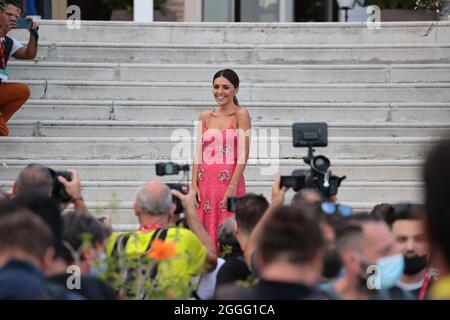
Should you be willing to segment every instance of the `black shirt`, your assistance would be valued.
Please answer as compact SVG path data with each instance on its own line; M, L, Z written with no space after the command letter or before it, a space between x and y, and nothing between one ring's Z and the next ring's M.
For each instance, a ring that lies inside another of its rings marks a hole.
M217 275L217 279L216 286L218 286L227 283L234 283L239 280L247 280L251 273L244 260L243 256L235 256L228 259L222 266L219 270Z
M316 292L312 289L302 284L284 282L272 281L261 279L257 284L250 289L250 293L253 298L257 300L296 300L311 299Z
M284 282L272 281L261 279L257 284L250 288L244 288L238 287L234 284L226 284L218 288L215 297L216 300L300 300L325 299L324 295L307 286L301 284Z
M80 289L74 289L70 291L80 295L84 297L89 300L115 300L115 294L113 290L109 285L102 281L92 276L86 275L82 275L80 281ZM67 284L67 280L71 275L65 273L60 275L50 278L51 281L66 286Z

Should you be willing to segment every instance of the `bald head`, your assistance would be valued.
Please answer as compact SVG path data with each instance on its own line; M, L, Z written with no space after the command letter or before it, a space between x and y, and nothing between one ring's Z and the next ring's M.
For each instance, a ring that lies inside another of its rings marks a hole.
M139 190L136 199L136 205L141 213L150 215L155 216L159 216L169 214L172 207L172 195L169 187L161 182L154 180L152 180L143 185Z
M53 178L48 168L38 164L31 164L22 170L19 175L16 181L15 190L16 195L27 194L34 194L38 193L50 197L53 190Z

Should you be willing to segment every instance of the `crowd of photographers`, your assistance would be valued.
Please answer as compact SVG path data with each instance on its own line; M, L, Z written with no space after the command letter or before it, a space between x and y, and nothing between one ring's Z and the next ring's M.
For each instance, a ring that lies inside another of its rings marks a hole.
M236 201L235 216L224 223L218 232L221 256L197 216L192 192L183 193L155 180L148 182L138 190L133 209L140 228L133 232L115 232L109 216L94 217L85 206L77 171L58 172L37 164L29 165L21 171L10 194L0 192L0 299L62 299L66 300L183 298L198 299L334 299L366 300L371 299L450 299L450 215L445 196L450 187L450 139L433 146L424 166L425 204L402 203L377 205L370 213L355 213L348 207L312 188L304 188L296 193L290 204L285 203L286 187L282 187L278 175L273 184L270 202L263 196L250 193ZM166 256L166 263L151 266L137 275L161 288L170 288L162 296L152 295L151 291L134 289L118 290L115 282L100 276L120 256L139 257L150 253L154 258ZM173 198L177 199L182 208L180 215Z

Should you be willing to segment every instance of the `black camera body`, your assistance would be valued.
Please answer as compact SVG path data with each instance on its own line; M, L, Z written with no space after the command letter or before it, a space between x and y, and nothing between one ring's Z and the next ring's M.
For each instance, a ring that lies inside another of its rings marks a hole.
M189 190L188 186L180 183L167 183L166 185L172 190L176 190L184 194L187 194ZM175 214L179 214L183 212L183 210L181 202L179 198L174 195L172 195L172 201L176 206Z
M56 171L50 168L47 168L49 171L53 179L53 184L52 197L58 201L63 203L71 201L71 197L70 196L67 192L64 185L57 179L60 175L68 181L72 181L72 176L70 172L68 171Z
M237 197L229 197L227 200L227 210L230 212L236 212L238 202L239 198Z
M186 177L190 169L188 165L179 165L172 162L166 163L159 163L155 164L157 177L158 176L172 175L176 175L181 171L185 172ZM188 194L189 190L188 186L180 183L167 183L166 185L172 190L176 190L184 194ZM183 212L183 210L180 199L174 195L172 197L172 202L176 205L176 209L175 214L179 214Z
M158 176L173 175L177 175L181 171L185 172L189 172L189 165L179 165L175 163L171 162L167 162L169 163L156 163L155 168L156 166L156 175Z
M308 155L303 157L303 161L310 166L310 170L294 170L291 176L282 176L280 182L280 187L292 188L296 192L304 188L311 188L319 191L326 196L336 195L341 183L346 177L340 177L332 175L330 159L322 155L314 156L314 151L313 147L322 147L328 145L328 127L326 123L295 123L293 126L293 143L294 147L308 147Z

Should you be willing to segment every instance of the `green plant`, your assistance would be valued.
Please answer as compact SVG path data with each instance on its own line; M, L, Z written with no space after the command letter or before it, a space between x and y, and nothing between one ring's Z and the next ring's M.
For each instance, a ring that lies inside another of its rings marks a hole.
M194 289L194 285L189 279L187 275L180 275L173 273L172 268L178 259L186 259L186 256L179 256L176 252L176 247L177 237L172 241L168 241L155 239L151 247L147 252L140 254L130 254L125 252L125 248L121 243L121 238L126 234L121 234L116 240L118 244L117 249L115 253L105 257L94 266L100 269L99 266L103 264L107 267L97 276L102 280L110 284L122 299L131 300L140 300L155 299L160 300L183 299L189 299ZM130 233L130 241L137 241L137 237ZM155 267L159 268L156 276L151 276Z
M416 0L366 0L364 4L366 6L372 5L376 5L380 7L382 9L413 9L416 5Z

